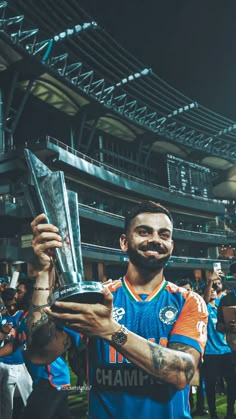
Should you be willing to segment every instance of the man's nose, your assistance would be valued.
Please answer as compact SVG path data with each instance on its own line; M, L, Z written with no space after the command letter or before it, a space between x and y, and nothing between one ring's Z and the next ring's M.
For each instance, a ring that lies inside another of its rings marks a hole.
M158 232L154 231L150 236L149 238L149 242L161 243L159 242L161 242L160 237Z

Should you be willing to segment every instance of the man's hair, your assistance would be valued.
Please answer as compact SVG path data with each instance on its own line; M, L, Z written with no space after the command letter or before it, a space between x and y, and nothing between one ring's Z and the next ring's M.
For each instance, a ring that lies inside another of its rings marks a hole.
M9 288L11 287L4 289L1 294L1 297L4 303L5 303L14 299L16 292L17 291L13 288Z
M192 287L190 288L193 288L193 284L191 279L187 278L183 278L178 281L178 286L182 287L188 284Z
M35 279L32 279L27 277L25 278L19 279L17 283L17 288L20 285L24 285L26 289L26 292L29 293L33 293L33 288L35 284Z
M32 279L27 277L19 280L17 284L17 289L20 285L24 285L26 289L26 293L25 294L19 302L18 304L19 308L25 311L28 311L31 303L32 297L33 292L35 283L35 279Z
M139 203L133 207L129 210L127 212L125 216L125 232L128 232L129 229L132 221L136 216L142 213L161 213L167 215L173 225L173 220L171 215L169 211L164 207L160 204L153 201L146 200Z

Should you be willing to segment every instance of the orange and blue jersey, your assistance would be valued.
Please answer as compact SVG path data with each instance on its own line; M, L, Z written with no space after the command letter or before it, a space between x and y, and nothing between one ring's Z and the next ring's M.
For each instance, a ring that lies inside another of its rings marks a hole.
M129 417L138 419L146 417L171 419L176 418L191 418L189 406L189 385L183 390L176 390L172 385L160 383L157 379L127 360L114 348L101 339L90 339L88 350L89 384L91 388L89 396L89 418L124 418ZM166 347L169 343L176 342L188 345L196 349L202 356L206 340L207 312L205 303L199 295L188 291L164 280L158 286L150 295L138 295L129 283L128 279L125 277L108 285L113 295L113 316L120 324L124 324L129 330L146 339Z
M23 310L19 310L13 315L7 315L3 316L0 323L0 327L2 327L7 323L12 323L11 338L11 342L15 342L16 340L17 333L17 329L23 314ZM4 357L0 357L0 362L11 365L19 365L24 363L24 359L20 347L13 352L13 353L9 355Z

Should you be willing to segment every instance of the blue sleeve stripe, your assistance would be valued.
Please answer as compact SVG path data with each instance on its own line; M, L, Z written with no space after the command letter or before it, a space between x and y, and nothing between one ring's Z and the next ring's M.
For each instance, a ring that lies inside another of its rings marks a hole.
M202 350L199 344L196 340L182 335L174 334L173 336L172 334L169 340L170 343L182 343L192 347L197 350L200 354L202 354Z

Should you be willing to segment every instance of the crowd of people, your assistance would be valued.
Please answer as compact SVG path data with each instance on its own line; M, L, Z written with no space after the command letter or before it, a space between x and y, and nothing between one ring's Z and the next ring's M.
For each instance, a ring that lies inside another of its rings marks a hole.
M37 271L34 279L24 278L19 280L15 288L7 287L1 292L2 306L0 337L0 419L30 419L34 418L69 419L68 392L63 390L70 386L70 372L67 359L82 358L84 353L79 349L86 347L87 358L88 418L152 418L174 419L191 418L194 413L191 392L192 384L197 375L197 404L195 412L201 415L210 414L211 419L217 419L216 402L216 384L223 378L227 385L227 404L226 419L233 419L236 394L235 351L233 338L236 333L235 319L225 320L224 307L236 305L236 295L233 291L225 296L222 289L221 270L212 272L204 289L193 291L191 281L185 279L178 284L166 281L163 270L174 248L172 237L173 229L172 216L166 208L151 201L144 201L126 212L124 233L120 237L120 247L128 256L128 267L124 277L104 283L103 302L96 304L85 304L61 301L56 303L53 311L48 304L48 297L56 285L57 279L53 264L54 250L70 244L61 242L60 227L48 224L45 214L38 215L31 224L33 237L32 244L37 260ZM209 407L204 407L204 391Z
M228 299L235 293L229 291L224 285L222 279L222 272L221 270L210 273L207 280L200 285L199 281L192 282L188 277L179 281L179 285L184 287L189 291L193 291L195 285L195 291L201 294L207 305L208 315L207 338L204 354L202 361L199 365L199 374L196 393L196 409L194 409L193 402L192 393L190 393L190 402L193 416L206 416L209 414L212 419L218 419L216 407L216 398L217 392L222 393L226 393L227 407L225 418L235 418L234 409L236 394L235 354L232 345L227 344L226 335L228 339L228 332L233 330L234 321L230 322L226 325L223 314L222 307L228 305L234 306L236 302ZM231 275L236 271L236 263L231 265ZM208 406L208 408L205 407L205 393Z

